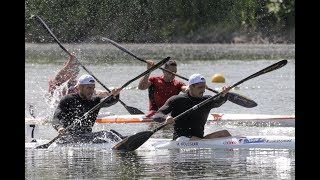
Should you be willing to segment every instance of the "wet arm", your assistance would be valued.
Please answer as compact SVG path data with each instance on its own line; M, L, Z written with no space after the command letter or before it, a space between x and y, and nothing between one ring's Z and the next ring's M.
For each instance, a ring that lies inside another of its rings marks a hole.
M143 90L148 89L151 85L152 84L149 80L150 73L146 74L144 77L143 76L139 82L138 87L138 89ZM150 69L154 64L155 63L151 60L147 60L147 69Z
M138 89L143 90L148 89L150 87L151 83L148 79L150 74L150 73L146 75L142 78L141 79L139 82L138 87Z
M153 115L153 120L156 122L164 122L166 119L168 115L172 110L172 101L173 97L172 97L168 99L164 105L160 108L158 110L154 116Z
M67 81L67 80L77 76L79 72L79 66L75 59L76 57L72 55L69 59L65 64L63 67L57 74L53 80L53 83L58 86Z
M219 107L226 102L228 98L228 94L227 93L224 97L222 96L221 95L215 98L211 101L211 107L214 108Z
M57 132L60 128L64 128L64 123L62 122L66 120L63 119L67 117L67 116L64 109L65 109L65 100L63 99L62 98L58 105L55 111L53 116L52 123L53 128L57 130Z

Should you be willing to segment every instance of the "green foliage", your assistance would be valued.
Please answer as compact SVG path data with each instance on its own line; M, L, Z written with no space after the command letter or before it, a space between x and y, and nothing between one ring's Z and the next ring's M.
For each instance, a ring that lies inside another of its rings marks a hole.
M25 0L25 38L26 42L53 42L52 39L34 19L30 18L33 15L39 15L48 25L61 42L75 43L86 42L101 42L100 36L105 36L120 42L133 42L137 43L142 42L156 43L167 42L202 42L206 43L219 42L231 42L234 35L243 33L260 34L267 36L272 36L290 31L295 28L295 0L199 0L100 0Z

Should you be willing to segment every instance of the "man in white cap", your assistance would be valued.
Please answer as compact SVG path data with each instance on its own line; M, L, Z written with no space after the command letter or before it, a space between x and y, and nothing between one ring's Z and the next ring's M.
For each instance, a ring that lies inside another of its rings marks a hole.
M192 140L205 138L206 139L211 139L213 138L231 136L231 134L226 130L217 131L210 134L204 136L204 127L211 109L214 108L219 107L227 101L228 95L228 91L230 90L230 86L223 87L221 92L219 96L215 98L211 101L195 110L191 111L190 114L183 116L175 121L174 121L173 117L175 117L196 105L205 100L213 96L204 94L206 87L206 81L204 77L200 74L194 74L190 76L188 83L188 87L189 89L187 93L174 96L168 99L164 105L160 108L154 116L154 121L158 122L162 122L166 121L167 124L174 124L173 140L176 140L177 138L184 139L188 139Z
M121 89L115 88L109 93L106 92L104 95L94 95L95 89L95 79L90 75L86 74L81 76L78 80L76 85L78 92L73 94L69 94L62 97L54 113L52 123L53 127L57 130L60 135L68 135L67 138L60 138L62 142L83 142L90 141L98 136L104 136L115 138L112 132L107 131L92 133L92 128L95 122L101 107L108 107L113 105L118 102ZM89 111L103 100L106 96L110 96L112 95L111 99L105 102L100 107L95 110L90 112L85 118L83 118L84 114ZM117 140L122 140L118 138Z

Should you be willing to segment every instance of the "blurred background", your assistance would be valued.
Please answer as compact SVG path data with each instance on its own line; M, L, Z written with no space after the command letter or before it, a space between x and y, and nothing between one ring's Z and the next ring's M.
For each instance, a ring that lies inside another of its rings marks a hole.
M25 0L25 41L38 43L41 42L53 42L53 38L48 38L47 34L40 30L35 32L34 27L39 27L34 20L29 18L33 15L37 15L42 17L52 28L55 34L61 42L67 43L101 42L100 36L105 36L118 42L139 43L249 43L295 43L295 0L289 0L200 0L120 0L122 1L114 0L56 0L52 1L36 0Z

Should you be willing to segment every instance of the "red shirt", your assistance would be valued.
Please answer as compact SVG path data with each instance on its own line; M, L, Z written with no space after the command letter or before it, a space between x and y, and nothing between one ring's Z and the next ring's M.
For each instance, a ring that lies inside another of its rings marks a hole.
M167 99L174 95L178 95L181 91L181 87L184 86L186 86L185 83L179 81L174 79L173 80L169 82L165 82L163 78L163 76L152 76L154 77L149 77L149 81L153 84L148 88L149 94L149 110L157 110L162 106L164 105Z

